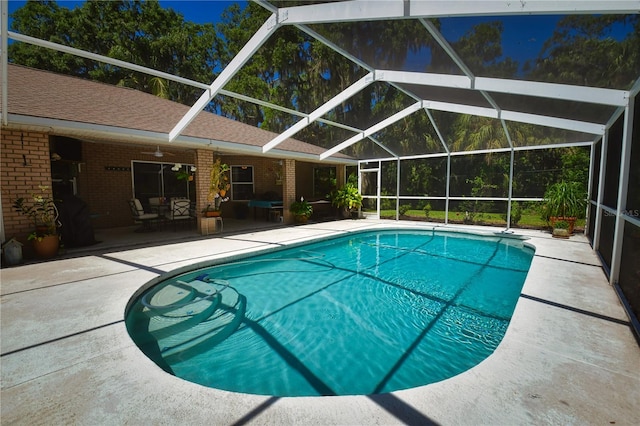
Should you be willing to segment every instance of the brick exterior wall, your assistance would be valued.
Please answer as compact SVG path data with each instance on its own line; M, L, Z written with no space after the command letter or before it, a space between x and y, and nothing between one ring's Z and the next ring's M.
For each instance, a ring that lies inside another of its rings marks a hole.
M294 223L294 217L289 210L291 205L296 199L296 170L297 162L294 160L288 159L284 161L283 186L284 190L283 197L283 215L285 223Z
M4 231L4 236L6 240L14 237L25 245L28 234L34 230L34 225L30 219L14 211L12 207L14 200L21 197L29 197L34 193L42 193L39 186L48 186L47 194L51 196L51 173L49 155L49 136L45 133L20 129L13 129L1 128L0 133L1 144L0 149L1 196Z

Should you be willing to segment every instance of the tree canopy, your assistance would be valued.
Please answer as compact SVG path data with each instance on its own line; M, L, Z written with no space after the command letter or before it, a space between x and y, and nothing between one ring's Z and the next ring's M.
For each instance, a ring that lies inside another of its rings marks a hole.
M212 24L196 24L184 20L183 16L170 9L161 8L157 0L139 1L88 1L72 10L59 6L55 1L29 1L14 13L12 27L16 32L162 71L201 82L212 82L220 65L219 58L220 40ZM9 46L9 57L12 62L43 69L137 89L189 105L196 101L202 90L68 54L24 43L14 43Z

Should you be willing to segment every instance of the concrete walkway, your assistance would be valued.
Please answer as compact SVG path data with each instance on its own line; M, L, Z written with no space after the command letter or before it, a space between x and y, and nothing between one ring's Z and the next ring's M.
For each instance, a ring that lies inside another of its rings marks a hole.
M145 357L130 340L124 325L124 310L130 298L141 286L161 274L186 265L355 230L387 226L426 227L434 224L360 220L329 222L225 236L155 247L108 252L10 268L1 270L1 424L56 425L67 424L94 425L182 424L187 425L372 425L376 424L511 425L588 425L635 425L640 417L640 350L613 289L609 286L598 260L582 235L559 241L540 231L522 231L537 250L507 334L495 353L476 367L451 379L415 389L371 396L281 398L233 393L202 387L167 374Z

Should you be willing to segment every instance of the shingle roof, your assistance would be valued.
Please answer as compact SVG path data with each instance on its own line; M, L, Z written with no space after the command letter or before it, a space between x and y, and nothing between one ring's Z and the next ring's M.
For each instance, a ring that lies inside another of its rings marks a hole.
M167 134L190 108L187 106L132 89L101 83L9 63L8 70L8 111L12 114L89 124L111 126L139 131ZM278 134L207 112L203 110L181 134L185 136L262 147ZM279 149L304 154L319 154L324 151L322 148L291 138L280 144Z

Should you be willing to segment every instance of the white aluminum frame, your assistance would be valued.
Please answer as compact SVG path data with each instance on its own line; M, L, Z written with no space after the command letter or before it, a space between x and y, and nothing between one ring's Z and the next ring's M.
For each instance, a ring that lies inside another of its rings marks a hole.
M420 0L355 0L338 3L325 3L307 6L297 6L279 9L286 12L288 16L288 24L308 24L417 18L472 16L538 15L623 13L638 13L640 9L637 1L622 1L618 0L594 1L557 0L552 2L547 0L532 0L516 2L489 0L478 1L432 0L428 1Z
M380 169L382 161L397 161L399 177L402 159L447 156L447 184L445 197L447 213L449 202L462 197L450 197L449 186L452 156L498 152L511 152L509 197L491 199L506 200L510 210L512 198L513 163L515 151L570 146L591 146L592 154L597 140L602 142L594 225L592 242L596 251L599 247L603 211L615 214L616 220L610 280L613 285L618 279L625 221L640 227L640 221L625 214L628 187L634 111L633 100L640 90L640 81L629 91L482 77L476 77L428 19L440 17L473 16L588 14L640 14L640 2L636 0L585 1L563 0L532 0L517 2L491 0L471 2L444 0L406 0L352 1L280 8L276 8L261 0L256 1L273 13L213 83L205 84L144 67L8 31L8 3L0 0L0 73L2 124L21 123L37 126L47 125L58 126L57 121L10 115L8 105L8 39L25 42L130 69L203 89L204 93L167 135L167 142L173 142L217 94L231 96L302 117L300 121L261 149L265 153L312 122L318 121L353 131L358 135L321 154L322 160L360 140L368 138L391 154L390 159L364 160L358 163L377 161ZM224 90L225 85L281 25L292 25L320 41L370 73L309 115L283 107ZM463 72L464 76L403 72L391 70L376 70L305 25L310 24L390 19L418 19L427 30ZM385 81L417 100L415 104L364 130L323 119L321 116L374 81ZM500 119L509 144L509 148L459 152L450 151L431 114L431 109ZM544 115L501 110L489 93L500 93L617 106L617 112L604 124L564 119ZM425 110L442 144L444 152L404 157L397 156L371 135L419 109ZM541 146L514 146L504 120L514 121L594 134L592 141ZM618 202L615 210L603 205L603 191L609 135L608 130L623 112L624 121ZM451 103L419 98L399 85L403 83L478 90L493 108ZM64 127L70 130L107 132L94 126L78 123ZM159 135L147 131L138 136L157 140ZM594 177L593 155L590 163L589 190ZM192 144L202 141L182 136L179 141ZM399 203L399 187L396 199Z
M239 70L279 27L278 18L278 14L272 14L225 68L185 115L175 126L169 133L169 142L174 141L177 137L196 117L231 79Z

